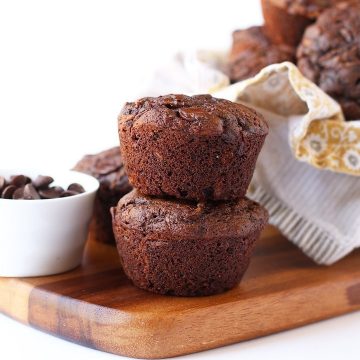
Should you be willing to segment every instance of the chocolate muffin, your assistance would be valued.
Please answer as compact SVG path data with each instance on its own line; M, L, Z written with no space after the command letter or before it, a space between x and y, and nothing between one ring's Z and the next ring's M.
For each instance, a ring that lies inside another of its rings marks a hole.
M349 120L360 119L360 4L355 5L346 3L341 3L336 6L323 12L319 17L315 24L309 27L306 31L297 52L298 66L302 73L340 103L346 118Z
M342 1L343 0L262 0L262 8L266 26L270 37L273 42L277 44L286 44L292 46L297 46L301 40L303 34L307 26L314 22L323 11ZM355 3L359 0L345 0L349 3Z
M254 170L256 160L268 131L268 127L262 115L247 107L208 95L187 96L183 95L169 95L156 98L145 98L125 105L119 117L119 133L122 153L130 183L143 194L163 197L167 196L198 201L239 199L245 195Z
M229 58L228 71L231 82L237 82L251 77L255 75L263 68L271 64L287 61L295 62L295 48L287 45L277 45L272 43L267 35L264 26L254 26L243 30L238 30L233 33L233 43Z
M95 236L95 240L105 243L116 244L112 230L110 208L116 205L120 198L132 189L127 177L123 163L119 147L115 147L93 155L87 155L81 160L77 164L74 168L75 170L89 174L95 177L99 180L100 184L99 190L96 197L93 218L91 223L90 230Z
M155 293L180 296L204 296L223 292L236 286L240 281L248 266L253 247L268 219L267 211L258 204L245 198L236 202L199 204L182 201L147 197L134 190L120 200L116 208L112 208L113 228L122 265L126 274L136 286Z

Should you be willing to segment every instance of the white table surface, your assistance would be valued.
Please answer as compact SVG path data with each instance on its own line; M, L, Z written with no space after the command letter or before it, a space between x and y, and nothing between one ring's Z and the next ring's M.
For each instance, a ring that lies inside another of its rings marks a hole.
M85 153L100 151L117 143L116 118L124 101L133 100L153 68L175 52L186 48L225 49L231 44L231 30L262 22L258 0L225 0L221 1L189 0L176 1L166 0L101 0L23 1L1 1L0 17L0 167L37 167L52 166L69 168ZM191 359L305 359L360 359L360 312L297 329L247 342L183 357ZM118 359L118 357L88 349L50 336L20 324L0 315L0 359L8 360L19 359L78 359Z

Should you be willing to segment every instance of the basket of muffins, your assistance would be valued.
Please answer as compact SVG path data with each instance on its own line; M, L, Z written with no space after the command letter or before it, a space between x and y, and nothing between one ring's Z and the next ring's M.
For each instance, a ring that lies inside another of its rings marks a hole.
M317 264L326 265L333 264L360 246L360 218L358 212L360 193L358 182L360 171L360 7L359 1L313 0L260 0L264 21L262 25L234 31L232 35L232 45L228 51L206 51L184 52L176 55L168 66L157 69L152 80L145 87L147 93L152 96L161 95L170 88L175 88L180 92L209 93L213 96L248 106L263 114L269 125L269 133L257 163L256 169L246 196L266 207L269 213L269 223L273 225ZM167 76L168 69L179 69Z
M346 120L360 120L360 45L359 41L360 33L360 3L356 0L261 0L265 25L234 31L233 36L233 43L228 60L228 73L232 82L240 81L254 76L263 68L268 65L288 61L295 63L304 76L311 80L332 97L341 104Z
M87 155L76 165L75 169L94 175L100 182L92 224L92 232L98 242L114 243L114 236L124 272L137 287L154 293L179 296L203 296L221 293L234 287L239 283L248 267L254 246L268 220L268 215L265 208L245 196L253 174L257 158L268 132L268 125L261 114L245 106L206 95L187 96L183 95L169 95L143 99L125 105L119 117L119 127L120 147L113 148L95 155Z
M233 85L218 91L215 95L252 106L266 115L270 128L270 134L254 175L250 197L268 208L271 222L291 241L318 264L332 265L360 246L358 206L360 197L358 182L360 171L360 7L359 1L309 0L261 0L265 24L234 32L232 47L225 60L225 71Z

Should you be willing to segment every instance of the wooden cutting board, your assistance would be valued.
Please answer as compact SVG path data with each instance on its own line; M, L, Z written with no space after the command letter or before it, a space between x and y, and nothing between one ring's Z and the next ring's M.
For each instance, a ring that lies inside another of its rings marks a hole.
M332 267L316 266L272 227L268 227L259 242L249 269L240 286L224 294L201 298L180 298L155 295L135 288L122 272L115 248L89 240L84 257L83 265L73 271L61 275L38 278L0 278L0 311L24 323L59 337L99 350L132 357L151 358L163 358L205 350L297 327L341 314L360 309L360 251L355 252Z

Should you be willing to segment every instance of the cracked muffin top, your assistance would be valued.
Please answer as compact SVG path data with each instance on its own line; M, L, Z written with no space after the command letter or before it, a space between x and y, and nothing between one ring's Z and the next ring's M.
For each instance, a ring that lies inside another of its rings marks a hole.
M119 127L136 128L145 126L154 130L159 130L167 128L176 129L199 136L209 137L222 135L223 133L244 131L259 134L266 134L268 131L268 126L262 115L251 109L243 105L226 100L214 98L210 95L201 95L191 96L171 94L154 98L150 97L140 99L135 102L125 104L125 105L119 117Z
M315 19L325 10L343 1L345 0L272 0L280 5L286 8L289 13L296 15L301 15L311 19ZM348 3L355 3L359 0L346 0L344 1Z

